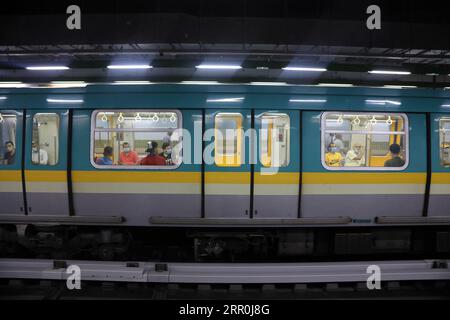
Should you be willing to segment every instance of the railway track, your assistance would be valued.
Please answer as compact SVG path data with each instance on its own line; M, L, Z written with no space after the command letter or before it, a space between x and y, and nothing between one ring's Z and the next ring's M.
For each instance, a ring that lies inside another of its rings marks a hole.
M354 299L450 299L450 272L448 260L379 261L361 262L253 264L236 263L232 264L206 263L117 262L44 260L22 259L0 259L0 299L74 300L79 299L131 299L166 300L191 299ZM378 266L380 270L380 289L370 290L367 285L368 266ZM80 278L81 289L68 289L67 280L70 275L67 271L73 265L78 266L81 271Z

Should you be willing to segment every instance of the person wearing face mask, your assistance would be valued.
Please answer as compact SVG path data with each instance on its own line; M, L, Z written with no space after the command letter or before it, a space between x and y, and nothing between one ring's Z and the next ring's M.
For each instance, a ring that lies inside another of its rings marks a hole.
M34 141L32 141L32 162L33 164L46 165L48 164L48 155L46 151L40 148L38 148L38 144Z
M365 163L365 159L364 154L362 150L362 145L359 143L355 143L352 148L352 149L347 152L345 159L345 166L363 166Z
M6 165L10 165L14 164L15 160L15 154L16 156L14 144L12 141L7 141L5 144L6 150L7 150L4 155L4 161Z
M128 142L124 142L122 146L123 146L123 150L124 151L120 152L119 158L119 162L117 162L121 165L135 165L139 163L139 158L138 154L134 151L132 151L130 146Z
M171 165L173 164L172 159L172 149L170 143L165 142L162 146L164 152L160 153L160 156L164 157L165 161L166 161L166 165Z
M161 156L157 153L158 143L155 141L152 141L148 142L148 147L146 151L148 153L147 156L140 161L140 165L152 166L155 165L162 166L166 164L166 162L165 158Z
M329 166L333 167L337 167L341 166L342 156L338 148L335 143L330 143L328 147L329 153L328 151L325 155L325 163Z

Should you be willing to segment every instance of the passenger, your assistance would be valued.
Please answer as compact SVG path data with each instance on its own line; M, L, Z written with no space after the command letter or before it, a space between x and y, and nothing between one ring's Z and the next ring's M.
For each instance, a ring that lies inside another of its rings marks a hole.
M113 148L109 146L107 146L104 148L103 157L96 159L96 164L101 165L112 165L113 163L112 159L113 153Z
M149 154L144 158L140 161L141 166L142 165L163 165L167 164L165 158L157 154L158 143L156 141L152 141L148 143L148 147L146 151Z
M48 164L48 155L46 151L44 149L38 148L38 144L34 141L32 141L32 162L33 164L46 165Z
M396 144L392 144L389 148L392 158L386 161L384 164L385 167L400 167L404 166L405 162L399 155L401 150L401 149L400 145Z
M11 141L7 141L5 144L6 150L7 150L4 155L4 164L9 165L10 165L14 164L15 160L15 156L16 156L14 143Z
M172 149L170 143L164 142L162 148L163 148L163 152L159 154L160 156L164 157L165 161L166 161L166 165L171 165L173 164L172 157Z
M138 154L134 151L132 151L130 146L128 142L124 142L123 145L123 151L120 153L119 158L119 162L117 162L121 165L134 165L138 164L139 160L139 158Z
M340 134L329 134L327 138L326 139L326 143L325 145L329 146L330 143L334 143L339 150L342 155L344 154L345 147L343 142L342 139L342 135Z
M328 151L330 151L325 154L325 163L329 166L333 167L337 167L341 166L342 156L338 149L334 143L330 143L328 147Z
M362 145L359 143L355 143L352 149L348 151L345 158L345 162L344 166L363 166L365 163L365 158L364 153L362 150Z
M340 134L336 134L333 142L341 153L342 155L343 153L345 148L344 144L342 140L342 135Z

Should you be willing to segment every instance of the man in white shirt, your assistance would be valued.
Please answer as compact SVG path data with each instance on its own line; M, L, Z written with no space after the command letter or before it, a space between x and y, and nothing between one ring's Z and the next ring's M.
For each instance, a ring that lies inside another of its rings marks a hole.
M359 143L355 143L352 148L352 149L348 151L346 155L345 160L344 166L364 166L365 164L365 160L364 153L362 149L362 145Z
M32 162L33 164L46 165L48 164L48 155L46 151L42 149L38 148L37 143L34 141L32 141Z

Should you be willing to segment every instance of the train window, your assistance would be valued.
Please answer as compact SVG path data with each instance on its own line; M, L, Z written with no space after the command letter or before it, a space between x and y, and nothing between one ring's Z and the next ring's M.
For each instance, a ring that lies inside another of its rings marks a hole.
M444 117L439 120L440 143L440 155L441 165L445 167L450 167L450 117Z
M0 165L11 165L15 163L17 159L16 158L16 133L17 115L0 112L0 138L1 143L0 148Z
M260 138L260 161L263 166L268 167L286 167L289 163L290 125L290 119L287 114L271 113L264 113L260 119L261 123Z
M215 117L215 162L217 166L236 167L241 165L242 142L243 138L242 122L243 118L241 113L218 113Z
M60 119L58 114L54 113L38 113L33 116L32 137L32 162L34 165L51 166L58 164L59 144L59 131Z
M322 116L322 163L325 168L329 170L402 170L406 168L408 164L408 131L407 118L405 114L383 113L351 113L325 112Z
M93 112L92 123L92 135L91 158L92 164L98 168L114 168L143 169L147 168L158 169L173 169L179 166L181 162L181 138L179 133L181 128L181 114L177 111L169 110L98 110Z

